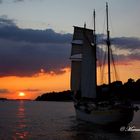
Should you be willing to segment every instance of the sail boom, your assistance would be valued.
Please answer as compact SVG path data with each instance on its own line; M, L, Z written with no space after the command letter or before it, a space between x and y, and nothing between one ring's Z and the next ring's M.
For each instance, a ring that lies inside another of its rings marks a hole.
M83 41L81 40L74 40L73 39L72 44L82 45L83 43Z
M82 54L75 54L77 55L73 55L69 58L73 61L75 60L76 61L82 61Z

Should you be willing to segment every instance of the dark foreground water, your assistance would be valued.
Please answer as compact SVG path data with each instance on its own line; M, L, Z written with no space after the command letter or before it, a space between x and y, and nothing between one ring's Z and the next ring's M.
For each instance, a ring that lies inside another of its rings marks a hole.
M81 121L76 120L74 108L72 102L46 102L24 101L6 101L4 102L0 101L0 140L140 140L140 111L136 113L135 114L134 121L133 119L132 125L136 127L136 131L126 132L120 132L113 129L113 128L109 129L101 128L95 125L91 124Z

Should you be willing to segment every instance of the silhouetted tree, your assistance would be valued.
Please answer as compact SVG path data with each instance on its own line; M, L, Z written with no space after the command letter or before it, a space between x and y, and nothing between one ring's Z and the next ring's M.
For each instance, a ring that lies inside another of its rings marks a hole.
M65 91L59 92L51 92L43 94L42 95L37 97L35 100L38 101L72 101L72 92L69 90Z

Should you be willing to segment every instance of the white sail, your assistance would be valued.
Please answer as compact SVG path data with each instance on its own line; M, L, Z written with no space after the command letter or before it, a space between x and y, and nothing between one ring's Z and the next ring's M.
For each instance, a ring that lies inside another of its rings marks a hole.
M92 98L96 98L96 54L95 50L96 50L95 46L90 45L93 43L93 30L85 29L84 30L83 46L82 53L83 51L82 56L82 67L81 84L81 89L82 97Z

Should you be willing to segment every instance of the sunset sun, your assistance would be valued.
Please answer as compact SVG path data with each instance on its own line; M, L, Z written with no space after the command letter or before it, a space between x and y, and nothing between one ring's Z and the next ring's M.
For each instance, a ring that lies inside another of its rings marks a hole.
M25 96L25 93L23 92L19 92L18 96L23 97Z

